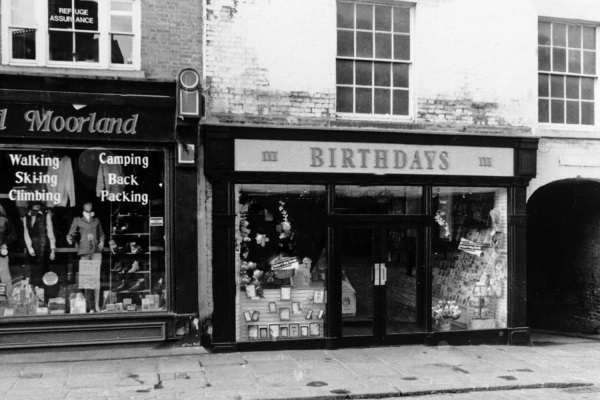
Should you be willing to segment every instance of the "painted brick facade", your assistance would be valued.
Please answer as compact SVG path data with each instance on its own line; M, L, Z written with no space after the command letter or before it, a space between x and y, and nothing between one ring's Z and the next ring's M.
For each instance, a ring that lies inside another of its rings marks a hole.
M531 127L536 117L536 59L537 16L531 3L515 0L482 4L476 1L418 0L416 4L413 28L413 68L411 72L412 101L415 112L409 121L373 117L367 121L355 119L354 126L376 126L384 120L386 129L419 129L461 131L477 131L481 127L498 127L498 132L503 134L522 133ZM336 8L336 0L289 0L282 3L265 0L207 0L206 11L205 73L207 97L207 122L314 126L348 126L347 122L341 120L335 111ZM506 60L518 60L523 70L506 68ZM510 24L519 28L508 30L504 28Z

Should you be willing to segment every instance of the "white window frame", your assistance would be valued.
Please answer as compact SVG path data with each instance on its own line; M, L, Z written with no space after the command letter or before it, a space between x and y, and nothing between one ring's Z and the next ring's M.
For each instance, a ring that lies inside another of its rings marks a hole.
M101 16L98 27L100 32L99 49L99 62L74 62L49 60L49 49L48 4L47 0L36 0L36 7L32 11L35 15L35 19L38 26L28 28L36 29L35 39L36 43L36 60L12 59L12 42L10 32L11 20L11 2L20 0L2 0L1 5L2 43L1 64L13 66L47 67L77 69L103 69L132 71L141 69L141 0L132 0L133 45L132 49L133 57L132 64L111 64L110 34L111 0L102 0L98 2L98 15ZM123 12L113 12L112 14L123 14Z
M550 55L550 70L541 70L539 64L539 59L536 59L537 65L537 80L539 86L539 74L545 74L550 76L557 75L568 77L593 78L594 82L593 116L594 120L594 124L585 124L579 123L575 124L566 122L567 109L565 105L564 114L564 121L561 123L555 122L551 122L551 102L552 98L549 93L548 97L541 97L537 92L536 99L536 120L539 127L543 129L554 130L587 131L596 131L600 125L599 89L600 63L600 29L598 23L593 23L585 21L554 18L549 18L539 17L537 31L539 35L539 23L563 24L567 25L567 31L569 25L592 28L595 30L595 66L596 70L594 75L584 74L583 69L583 56L582 59L582 73L573 73L568 71L568 31L567 34L567 42L564 48L567 52L566 57L566 61L565 72L556 72L552 70L552 49L558 46L546 45L542 46L551 48ZM549 103L549 122L539 122L539 99L548 99ZM540 45L536 41L536 53L539 52ZM580 105L580 118L582 98L577 99ZM566 101L566 86L565 89L565 103Z
M361 58L356 56L350 57L337 55L337 46L336 44L335 62L342 59L358 61L386 62L393 65L395 63L408 65L409 86L408 89L408 115L380 114L371 113L371 114L358 113L338 112L336 106L336 117L340 119L346 119L372 121L385 121L408 122L413 122L415 118L416 101L415 97L416 77L414 64L415 64L415 21L415 2L405 1L375 0L339 0L339 1L349 3L370 5L398 6L408 8L410 13L410 30L409 35L410 59L406 60L383 59L375 58ZM373 51L375 54L375 42L373 45ZM336 92L338 85L336 75ZM374 110L374 93L372 106ZM336 23L336 38L338 28ZM357 87L353 82L352 87ZM394 87L389 87L392 92ZM336 1L336 13L338 1ZM356 27L352 31L357 32ZM375 89L374 84L371 88ZM375 26L373 32L375 32ZM375 35L373 37L375 41Z

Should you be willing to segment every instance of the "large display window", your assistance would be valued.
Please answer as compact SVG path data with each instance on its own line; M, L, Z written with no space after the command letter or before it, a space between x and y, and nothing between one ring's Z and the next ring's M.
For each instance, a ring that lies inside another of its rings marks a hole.
M241 342L298 339L312 339L325 337L326 280L327 272L326 233L326 192L323 186L298 185L240 184L235 186L236 194L236 236L237 316L237 340Z
M166 310L165 241L165 153L159 149L91 148L61 148L3 147L0 151L0 318L60 314L125 313Z
M507 188L434 187L432 203L435 216L432 243L433 254L432 309L434 329L445 330L507 328Z

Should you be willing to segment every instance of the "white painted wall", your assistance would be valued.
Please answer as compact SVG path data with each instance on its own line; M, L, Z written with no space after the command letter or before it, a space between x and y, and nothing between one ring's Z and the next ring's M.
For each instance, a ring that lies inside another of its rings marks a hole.
M336 18L336 2L329 0L279 0L269 1L259 0L252 4L241 4L233 31L244 38L247 44L252 47L258 59L258 64L268 70L268 82L271 90L320 92L335 91Z
M423 0L416 3L416 45L415 70L417 77L417 97L433 98L446 95L449 99L470 98L477 102L493 102L499 104L502 117L511 125L530 126L536 120L537 104L537 17L529 1L519 0L485 1L477 0Z
M415 100L443 98L450 100L470 99L476 102L497 103L501 125L530 126L535 123L537 110L537 15L530 0L417 0L415 4L413 84L415 88ZM231 44L244 47L244 56L251 54L258 67L263 69L268 86L259 88L268 92L305 91L313 93L335 93L336 17L336 0L239 0L230 23L222 24L232 38L242 38L242 43ZM243 88L249 81L243 77L245 66L232 64L231 59L220 68L209 65L220 61L211 59L211 47L207 45L206 70L228 83ZM231 6L232 0L211 0L207 8L215 10L224 5ZM220 23L208 20L207 25Z

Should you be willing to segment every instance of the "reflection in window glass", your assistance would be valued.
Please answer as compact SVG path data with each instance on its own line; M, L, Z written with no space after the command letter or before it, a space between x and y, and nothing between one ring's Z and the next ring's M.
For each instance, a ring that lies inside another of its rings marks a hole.
M98 1L93 1L49 0L48 4L49 20L49 35L50 61L99 62L99 42L100 36L97 32L99 28Z
M393 89L399 87L408 87L408 76L410 61L410 8L395 6L377 6L339 1L337 5L338 9L337 28L337 63L344 62L354 70L354 74L338 70L336 82L338 92L351 98L337 102L337 111L374 115L401 115L405 116L409 114L408 91L402 91L392 95ZM398 68L402 68L402 79L396 76ZM356 79L352 82L347 79L348 75L354 75ZM393 67L395 76L392 81L390 72Z
M237 341L324 338L325 284L327 267L325 189L321 187L304 185L236 185L236 268L238 279Z
M508 258L507 235L507 190L500 188L473 188L439 187L433 189L432 203L435 213L432 240L433 264L432 300L434 320L433 330L445 330L505 328L507 324L507 262ZM446 318L451 314L455 318Z
M341 185L336 187L335 192L335 203L334 208L336 213L341 214L373 214L396 215L408 215L421 213L422 199L422 187L397 186L369 186Z
M0 149L0 192L6 195L0 199L0 249L7 252L0 257L0 292L7 295L0 295L0 318L60 314L100 314L125 311L133 312L166 310L165 251L165 210L164 154L161 150L75 149L19 149Z
M538 27L538 71L551 73L539 73L539 93L538 122L566 124L594 125L594 102L588 101L593 99L584 95L583 85L585 80L589 79L596 80L583 75L594 75L596 70L596 54L594 50L596 38L596 28L577 24L568 24L553 22L539 22ZM548 81L551 81L549 94L547 90ZM582 87L579 94L579 81ZM566 98L565 95L565 77L566 79Z
M35 60L36 56L36 39L35 41L36 29L11 29L10 31L12 43L12 59L20 59Z
M124 35L111 35L111 63L116 64L133 64L133 37Z
M34 0L27 0L13 1L11 2L11 24L9 31L12 49L11 55L13 59L30 60L35 60L36 56L36 29L39 27L35 19L34 4Z

